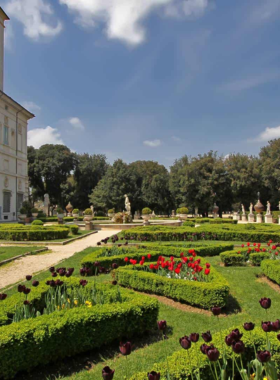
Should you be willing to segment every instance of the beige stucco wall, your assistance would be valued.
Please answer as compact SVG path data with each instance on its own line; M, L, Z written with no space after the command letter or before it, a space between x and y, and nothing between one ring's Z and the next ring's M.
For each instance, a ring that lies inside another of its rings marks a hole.
M3 91L3 84L4 62L4 21L1 15L1 11L0 13L0 90Z

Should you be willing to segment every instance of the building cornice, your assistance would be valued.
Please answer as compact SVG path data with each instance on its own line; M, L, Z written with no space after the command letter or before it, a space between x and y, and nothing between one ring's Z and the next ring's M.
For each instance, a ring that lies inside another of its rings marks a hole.
M10 104L15 108L18 110L16 111L21 111L26 115L27 119L31 119L35 117L35 115L26 109L13 99L5 93L4 92L0 90L0 99L2 99L6 101L6 102Z
M3 9L4 8L0 7L0 14L2 14L4 21L10 20L10 19Z

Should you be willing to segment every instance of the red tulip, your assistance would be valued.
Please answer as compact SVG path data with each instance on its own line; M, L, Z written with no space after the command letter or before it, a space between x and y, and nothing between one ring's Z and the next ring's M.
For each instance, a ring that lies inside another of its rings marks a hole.
M130 355L132 350L131 343L129 342L123 343L121 342L119 347L121 354L125 356Z

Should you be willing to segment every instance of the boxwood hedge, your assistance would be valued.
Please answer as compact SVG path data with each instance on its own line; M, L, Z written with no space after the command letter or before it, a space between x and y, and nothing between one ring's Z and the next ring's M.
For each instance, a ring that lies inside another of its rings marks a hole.
M174 279L169 278L153 273L144 270L145 266L137 265L133 266L129 265L124 267L120 267L116 270L113 271L113 275L120 285L132 288L136 290L161 295L203 308L208 309L214 306L224 307L227 303L229 292L229 286L226 280L212 267L211 270L211 280L208 282L202 282Z
M125 289L120 289L121 295L125 297L124 303L117 303L97 305L90 308L84 307L58 311L48 315L44 315L34 318L3 326L0 329L0 378L13 378L18 371L29 370L41 364L45 364L92 349L98 348L124 336L129 337L134 334L142 333L156 325L158 314L158 301L149 297L139 295ZM36 290L36 295L32 302L33 304L35 298L42 301L42 296L46 289L44 285L40 285ZM2 315L5 303L9 301L9 308L12 308L12 301L16 302L18 295L12 296L1 303ZM95 285L102 288L103 292L111 292L112 285ZM40 289L43 293L39 298Z
M133 247L108 247L93 251L93 252L85 256L81 261L82 267L86 267L94 270L94 262L98 261L100 265L107 269L111 268L113 263L123 266L127 263L123 260L127 257L139 261L144 254L145 257L148 253L152 256L150 260L157 260L159 255L180 257L181 252L188 253L189 248L193 248L198 255L203 257L208 256L213 256L218 255L225 250L229 250L235 247L231 244L224 243L224 244L197 246L189 245L189 247L175 247L156 243L158 244L150 244L146 247L143 243ZM116 253L111 256L111 252Z
M267 277L275 282L279 285L280 285L280 260L263 260L261 263L261 268L263 272Z
M35 225L27 226L17 225L5 226L0 226L0 239L10 241L42 241L67 238L69 233L69 229L65 228L52 226L46 227Z
M192 347L188 350L179 349L172 355L168 359L168 363L167 361L154 364L152 368L149 368L149 372L153 370L161 373L161 377L166 378L167 369L168 367L170 377L174 380L185 380L190 379L192 375L196 379L194 371L198 368L200 369L200 380L215 380L212 374L213 373L206 355L203 355L200 350L200 345L205 342L201 340L196 344L192 344ZM228 329L221 332L222 337L227 335L236 327L243 333L242 341L243 341L246 347L246 353L243 358L243 362L252 360L255 358L253 341L255 342L256 350L266 350L266 336L262 329L258 327L254 329L253 336L253 340L251 333L247 332L240 326L235 326L231 329ZM221 344L220 333L213 334L213 345L219 349L221 354L225 348L226 357L228 364L228 368L232 369L232 348ZM273 354L273 358L276 363L278 374L280 371L280 342L277 340L276 333L269 333L269 337ZM147 371L134 374L129 380L147 380ZM222 355L220 355L220 363L222 366Z
M249 260L251 264L255 266L259 266L261 264L262 260L269 259L271 255L267 252L254 252L252 251L249 255L248 252L248 248L245 249L242 249L225 251L221 253L220 254L221 261L226 265L224 266L241 266L243 265Z

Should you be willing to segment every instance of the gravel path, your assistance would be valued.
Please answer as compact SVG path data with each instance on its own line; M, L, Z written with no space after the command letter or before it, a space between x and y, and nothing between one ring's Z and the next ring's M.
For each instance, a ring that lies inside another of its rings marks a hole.
M6 266L0 267L0 289L1 289L25 279L25 275L28 274L32 275L38 272L46 269L57 264L62 260L66 259L72 256L77 252L81 251L90 246L96 246L99 241L105 238L119 233L119 230L110 231L103 230L89 236L64 246L48 246L52 251L51 253L37 256L36 255L32 255L21 258Z

